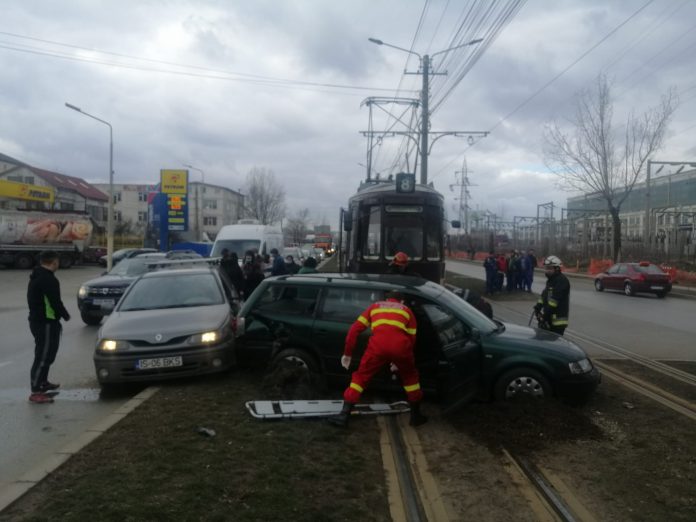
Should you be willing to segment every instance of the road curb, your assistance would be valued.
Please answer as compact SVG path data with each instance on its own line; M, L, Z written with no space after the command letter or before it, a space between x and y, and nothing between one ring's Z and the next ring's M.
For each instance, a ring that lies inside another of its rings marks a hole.
M9 507L40 482L66 462L75 454L79 452L147 400L159 391L159 387L148 387L121 406L113 412L56 452L51 455L43 462L35 466L0 491L0 513Z

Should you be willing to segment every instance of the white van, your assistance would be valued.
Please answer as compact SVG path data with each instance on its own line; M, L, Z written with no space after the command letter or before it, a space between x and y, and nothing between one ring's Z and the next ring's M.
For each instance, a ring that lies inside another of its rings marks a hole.
M254 250L262 255L270 254L271 249L275 248L281 251L284 245L284 241L282 231L279 226L267 225L263 225L256 223L243 223L223 226L217 235L211 252L210 257L221 257L223 249L227 249L231 252L235 252L241 262L246 251L250 250Z

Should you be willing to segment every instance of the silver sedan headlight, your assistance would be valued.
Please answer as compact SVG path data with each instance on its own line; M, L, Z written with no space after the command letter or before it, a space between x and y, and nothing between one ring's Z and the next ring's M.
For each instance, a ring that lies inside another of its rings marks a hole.
M591 362L587 359L583 359L579 361L569 363L569 369L572 374L583 374L592 371L593 367Z
M189 337L188 342L189 344L198 345L208 345L213 344L219 342L227 336L229 332L229 328L227 326L220 329L213 331L209 331L193 335Z
M107 339L103 339L97 344L97 349L104 352L113 352L121 350L124 350L128 348L128 343L127 341Z

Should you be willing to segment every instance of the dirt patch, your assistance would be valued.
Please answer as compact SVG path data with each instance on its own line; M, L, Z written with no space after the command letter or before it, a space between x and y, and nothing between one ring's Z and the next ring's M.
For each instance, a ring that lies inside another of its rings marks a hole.
M583 408L573 408L556 402L523 404L517 408L510 404L473 404L455 415L442 419L420 433L427 458L442 490L442 494L458 520L470 520L476 516L482 519L497 521L509 520L513 513L516 520L534 520L529 508L504 471L501 449L505 448L534 462L555 473L563 481L598 520L645 521L661 520L682 521L696 520L696 452L693 422L606 379L592 400Z

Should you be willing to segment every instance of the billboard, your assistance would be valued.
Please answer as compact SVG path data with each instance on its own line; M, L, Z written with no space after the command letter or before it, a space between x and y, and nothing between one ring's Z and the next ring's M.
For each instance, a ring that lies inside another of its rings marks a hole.
M6 197L30 201L40 201L52 204L54 200L54 193L53 188L11 181L0 179L0 197Z

